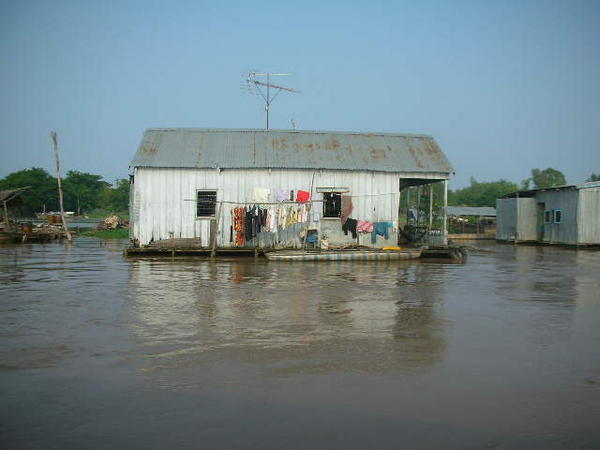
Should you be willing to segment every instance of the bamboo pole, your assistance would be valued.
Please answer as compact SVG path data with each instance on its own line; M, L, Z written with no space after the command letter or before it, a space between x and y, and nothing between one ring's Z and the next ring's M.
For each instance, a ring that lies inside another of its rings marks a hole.
M56 162L57 183L58 187L59 197L59 201L61 217L64 231L68 241L72 241L72 237L70 232L69 232L63 205L63 194L61 182L60 167L58 147L57 136L56 132L52 131L51 136Z
M448 218L447 214L448 210L448 180L444 180L443 183L444 194L443 201L443 244L446 245L448 244Z
M4 200L3 205L5 217L5 229L7 232L10 231L9 218L8 213L6 200L5 202Z

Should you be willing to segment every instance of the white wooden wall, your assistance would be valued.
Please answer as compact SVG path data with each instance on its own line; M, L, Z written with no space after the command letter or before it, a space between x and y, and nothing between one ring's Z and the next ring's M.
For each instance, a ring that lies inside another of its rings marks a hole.
M196 218L196 191L202 189L217 190L217 201L242 202L252 202L254 187L268 188L274 193L277 189L310 191L312 177L314 193L318 187L348 188L353 197L352 219L375 221L397 221L399 182L400 177L410 178L414 177L440 179L440 174L404 174L392 173L324 170L320 171L288 169L284 170L253 169L243 170L189 169L135 168L131 216L132 226L131 237L138 240L139 245L144 246L151 242L172 238L199 238L203 246L209 247L211 218ZM224 203L219 220L217 243L218 247L230 247L230 210L237 205ZM322 205L316 202L314 207L322 211Z

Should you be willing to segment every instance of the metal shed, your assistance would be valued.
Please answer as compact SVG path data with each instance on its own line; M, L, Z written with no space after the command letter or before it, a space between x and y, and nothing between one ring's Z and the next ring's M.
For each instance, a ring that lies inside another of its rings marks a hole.
M507 195L497 200L497 224L496 239L504 241L527 242L536 242L552 244L585 245L600 245L600 182L591 182L556 187L515 192Z
M454 170L432 136L408 134L275 130L225 129L147 129L130 166L132 173L130 216L131 238L136 246L145 246L170 240L188 240L190 246L223 248L240 246L234 237L236 230L235 209L257 206L267 211L288 208L303 209L304 220L276 230L260 231L250 240L245 240L242 246L292 248L306 244L306 234L314 234L327 245L338 246L357 244L376 247L395 244L398 240L398 220L401 194L416 186L440 182L444 184L443 201L446 206L447 181ZM387 223L387 235L346 234L340 225L340 198L353 205L349 218L374 223ZM298 201L298 191L308 192L310 198L308 202ZM289 192L288 200L275 197L278 192ZM438 234L445 241L445 224Z

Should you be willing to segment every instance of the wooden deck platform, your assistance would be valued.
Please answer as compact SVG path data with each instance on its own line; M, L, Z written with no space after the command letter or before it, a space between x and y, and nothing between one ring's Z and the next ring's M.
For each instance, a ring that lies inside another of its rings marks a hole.
M289 251L289 249L282 250L272 249L239 248L217 248L213 250L209 248L162 247L153 247L135 248L131 247L124 250L124 255L129 257L152 256L165 256L169 257L186 256L211 257L223 256L236 257L264 257L266 253L282 251ZM432 246L424 248L420 257L422 259L448 259L454 261L465 261L467 256L465 248L454 246Z
M202 256L206 257L217 256L262 256L265 250L252 248L218 248L214 250L208 248L160 247L153 247L135 248L131 247L124 250L124 256L131 256Z
M464 247L454 246L431 246L424 249L421 255L421 259L449 259L458 262L462 262L466 261L467 257L467 252Z

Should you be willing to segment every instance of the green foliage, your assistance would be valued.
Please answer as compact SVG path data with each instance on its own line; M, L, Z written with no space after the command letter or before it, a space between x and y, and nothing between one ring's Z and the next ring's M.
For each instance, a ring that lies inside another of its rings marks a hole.
M528 178L521 181L520 190L529 190L531 189L531 185L532 179L530 178Z
M535 189L541 189L550 187L563 185L567 184L566 179L563 173L555 169L551 168L548 168L544 170L536 169L532 169L531 172L532 177L530 179L533 183Z
M101 192L98 205L102 209L115 212L122 211L127 211L129 206L129 181L126 179L117 179L114 188L112 188L105 186Z
M592 173L590 177L585 181L587 182L591 182L600 181L600 173L598 174Z
M126 178L117 180L114 187L102 179L103 176L71 170L62 181L65 210L85 214L95 211L106 212L101 218L115 212L122 216L127 215L129 199L129 182ZM57 180L45 170L40 168L31 168L12 173L0 180L0 190L30 186L30 188L21 195L24 202L22 206L12 208L12 214L23 217L34 216L37 212L48 211L59 211Z
M49 175L47 171L41 168L31 168L12 173L0 180L0 190L11 189L28 186L31 188L22 194L24 205L14 208L14 213L23 216L33 216L35 212L39 212L43 211L45 205L46 210L59 210L58 193L56 179Z
M94 208L98 205L101 194L103 190L109 188L109 184L102 180L102 176L71 170L63 181L64 201L65 210L71 211L75 211L78 215Z
M509 193L517 191L519 188L516 183L503 179L493 182L478 182L472 177L470 181L470 186L465 188L454 191L449 191L448 196L448 204L454 206L490 206L495 207L496 199Z
M114 230L105 230L91 231L87 231L80 233L80 236L87 237L94 237L102 239L129 239L129 229L116 229Z

